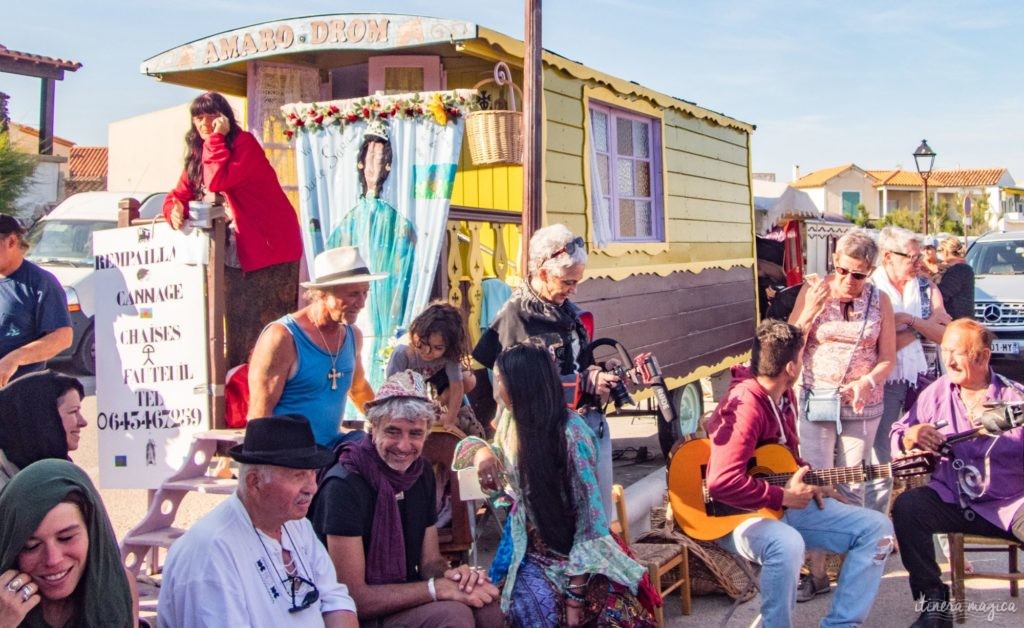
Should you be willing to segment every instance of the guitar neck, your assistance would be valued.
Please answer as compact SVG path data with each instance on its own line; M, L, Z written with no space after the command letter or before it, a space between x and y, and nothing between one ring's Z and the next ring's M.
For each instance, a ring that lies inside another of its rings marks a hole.
M833 486L839 484L855 484L877 479L887 479L892 477L891 467L890 463L875 465L858 465L846 467L840 467L825 469L812 469L804 477L804 483L819 486ZM760 476L759 478L773 485L784 486L789 480L793 473Z

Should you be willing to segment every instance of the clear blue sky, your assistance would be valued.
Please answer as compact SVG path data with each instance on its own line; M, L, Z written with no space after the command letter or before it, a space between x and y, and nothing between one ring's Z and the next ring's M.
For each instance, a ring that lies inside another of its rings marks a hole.
M570 59L756 125L752 155L754 171L776 172L781 181L789 180L794 163L804 172L854 161L863 168L913 167L912 151L924 137L938 154L935 167L1008 167L1019 183L1024 183L1024 91L1020 83L1024 2L932 0L839 2L730 0L545 0L544 5L543 46ZM378 1L182 0L5 0L0 30L0 43L17 50L80 61L84 67L57 85L56 134L83 145L105 145L109 122L189 100L197 92L161 83L138 72L141 60L197 38L263 21L323 13L374 12L405 13L468 20L521 39L523 31L522 4L513 0ZM39 90L38 80L0 73L0 90L10 94L13 119L37 125Z

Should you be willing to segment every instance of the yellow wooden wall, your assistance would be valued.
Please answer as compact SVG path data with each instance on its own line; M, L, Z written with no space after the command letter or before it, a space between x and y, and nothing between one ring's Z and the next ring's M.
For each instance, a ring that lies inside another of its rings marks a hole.
M620 250L608 255L595 250L588 264L588 274L600 274L600 269L667 264L728 265L739 259L749 264L753 256L751 200L749 187L748 136L746 132L703 120L674 109L658 107L658 114L663 117L662 138L665 177L664 186L667 215L666 235L669 245L656 253ZM588 234L590 204L587 198L585 158L589 150L584 131L587 121L585 96L594 88L604 96L600 101L645 115L653 108L648 102L614 95L610 91L549 67L544 74L545 140L544 170L545 180L544 197L545 224L561 222L577 233ZM642 248L625 246L620 249Z

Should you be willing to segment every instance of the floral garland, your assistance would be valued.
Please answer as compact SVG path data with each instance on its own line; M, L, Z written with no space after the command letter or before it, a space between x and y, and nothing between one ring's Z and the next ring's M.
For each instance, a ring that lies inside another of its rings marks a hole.
M405 98L381 99L377 97L367 97L354 101L343 110L334 104L313 104L288 112L285 117L286 125L285 135L289 140L301 129L312 132L337 124L342 129L349 124L360 122L383 121L390 119L423 119L430 120L441 126L479 108L478 96L468 97L462 94L447 92L435 92L425 100L418 94Z

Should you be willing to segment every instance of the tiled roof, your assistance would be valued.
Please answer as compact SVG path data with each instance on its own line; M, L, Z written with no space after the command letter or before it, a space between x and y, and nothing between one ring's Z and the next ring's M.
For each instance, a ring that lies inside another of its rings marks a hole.
M106 178L108 163L108 147L82 147L76 146L71 149L69 164L70 179L88 179L92 180Z
M929 179L929 184L948 187L996 186L1006 171L1005 167L984 169L935 170Z
M827 181L852 168L857 168L856 164L850 163L840 166L819 170L808 174L802 177L798 180L790 184L793 188L807 188L820 187L824 186Z
M11 50L0 44L0 58L5 58L15 61L28 62L64 70L75 71L83 66L78 62L28 53Z
M38 138L39 136L39 130L30 126L18 123L12 123L12 126L16 126L20 132L30 136ZM60 137L55 135L53 138L54 142L60 143L66 146L71 147L75 146L75 142Z
M1003 168L983 169L934 170L929 177L929 185L941 187L971 187L996 186L1007 170ZM911 187L916 188L924 186L920 176L916 171L898 170L890 171L867 171L880 181L875 187Z

